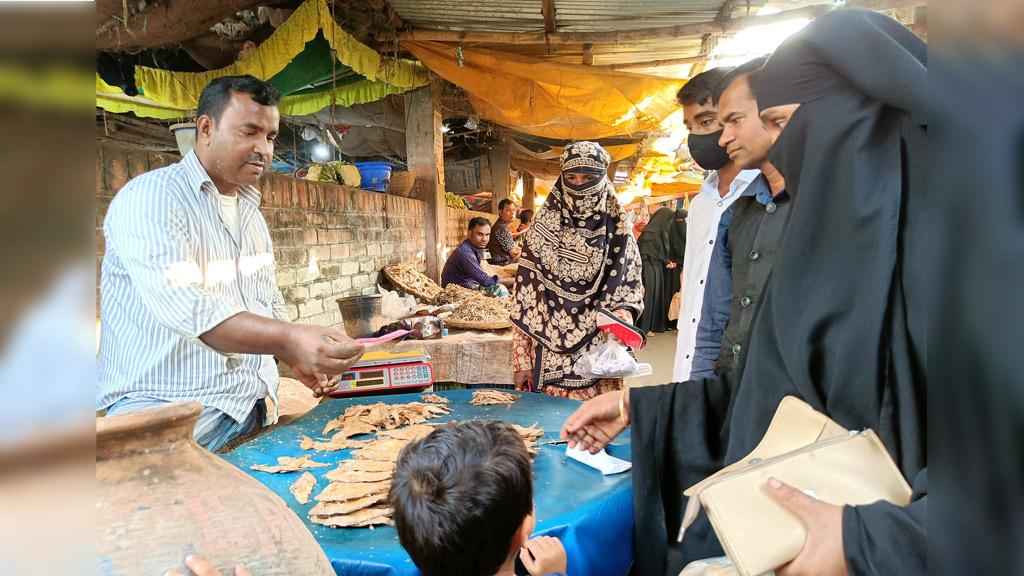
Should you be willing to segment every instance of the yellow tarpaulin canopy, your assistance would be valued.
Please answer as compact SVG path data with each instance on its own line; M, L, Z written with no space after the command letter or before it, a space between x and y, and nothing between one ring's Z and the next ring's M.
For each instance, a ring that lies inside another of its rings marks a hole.
M141 92L148 98L163 105L185 109L195 108L201 91L210 81L223 76L248 74L266 80L281 72L305 47L320 31L340 61L360 75L371 81L377 79L377 72L381 62L380 55L345 32L334 22L325 0L308 0L302 4L255 50L240 60L224 68L197 73L177 72L141 66L135 66L136 83Z
M286 69L300 68L290 79L294 85L296 77L301 78L302 67L295 58L307 50L307 64L309 47L321 43L326 58L328 48L345 71L357 74L336 85L325 84L317 91L285 92L279 107L284 115L303 115L313 113L333 104L345 107L370 102L417 87L429 84L429 75L423 65L410 60L386 59L345 32L334 22L325 0L306 0L272 35L251 53L227 67L198 73L179 72L141 66L135 66L135 81L142 95L133 97L125 95L119 88L108 85L97 76L96 105L112 112L133 112L137 115L164 119L188 117L204 87L212 80L223 76L249 74L264 80L270 80ZM333 73L329 64L326 70L329 79Z
M677 107L675 96L685 81L600 69L588 66L558 63L485 49L462 47L460 57L456 47L434 42L406 41L401 44L431 70L468 92L474 109L484 117L497 123L531 135L568 140L595 139L616 136L632 136L642 132L659 129L659 123Z

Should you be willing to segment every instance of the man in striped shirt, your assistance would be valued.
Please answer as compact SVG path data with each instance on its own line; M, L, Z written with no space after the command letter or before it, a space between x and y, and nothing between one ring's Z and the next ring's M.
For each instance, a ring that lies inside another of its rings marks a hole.
M278 95L272 86L248 75L213 80L199 96L196 146L179 163L141 175L127 183L111 203L104 224L106 251L101 270L101 336L96 407L114 415L166 402L193 400L205 406L196 429L197 441L214 451L235 437L276 421L278 374L274 356L287 363L299 379L319 397L328 391L331 375L340 374L356 362L364 349L338 328L291 324L276 282L272 243L266 222L260 212L259 178L271 161L279 124ZM265 398L274 401L275 410L268 414Z

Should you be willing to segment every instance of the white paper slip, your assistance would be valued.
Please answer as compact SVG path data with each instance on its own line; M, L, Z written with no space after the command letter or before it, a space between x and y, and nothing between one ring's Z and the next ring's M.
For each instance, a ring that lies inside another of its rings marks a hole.
M615 474L627 471L631 469L631 462L616 458L610 455L603 449L594 454L575 448L571 448L567 447L566 452L567 456L600 471L605 475Z

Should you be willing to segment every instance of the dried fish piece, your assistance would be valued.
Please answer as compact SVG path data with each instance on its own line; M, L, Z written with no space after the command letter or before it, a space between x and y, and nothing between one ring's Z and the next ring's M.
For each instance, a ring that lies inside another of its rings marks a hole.
M404 446L409 443L407 441L387 439L385 440L379 440L374 444L368 447L355 450L352 452L353 458L391 462L397 461L399 453Z
M537 427L537 423L532 424L530 427L524 427L510 423L508 424L522 437L527 440L533 441L538 439L544 435L544 429Z
M353 471L392 472L394 468L394 462L379 461L353 458L340 461L336 469L330 472L341 471Z
M387 491L361 498L342 502L329 501L322 501L317 503L309 512L309 516L329 516L349 514L362 509L367 508L387 500Z
M378 433L378 438L385 438L410 442L426 437L434 431L434 427L422 424L418 424L390 430L382 431Z
M366 497L375 494L386 493L390 486L390 481L384 481L372 483L354 483L332 482L319 494L314 498L318 501L347 501Z
M497 390L486 389L484 390L478 390L473 392L470 404L477 406L503 404L510 404L515 402L519 397L519 395L502 392Z
M393 470L377 471L353 470L345 470L337 468L324 475L326 479L332 481L355 483L377 482L390 480L393 474Z
M278 464L275 466L262 465L262 464L251 466L251 469L271 473L286 473L295 472L301 469L308 468L328 467L331 464L312 461L310 454L295 458L289 457L279 457L277 460Z
M303 436L299 446L304 450L329 451L334 451L352 448L361 448L369 445L373 442L369 440L360 441L358 440L351 440L337 435L326 441L317 441L305 436Z
M421 398L424 402L438 404L446 404L450 401L445 397L432 393L430 394L424 394Z
M388 507L373 507L362 509L350 514L344 515L322 516L311 516L312 522L323 525L333 527L362 527L376 525L393 525L393 521L389 517L394 511Z
M293 495L298 503L303 505L308 503L311 493L318 480L309 472L304 472L291 486L289 490Z
M339 436L346 438L362 434L369 434L377 431L376 427L355 417L349 417L346 412L346 415L329 421L323 430L323 434L325 435L336 429L341 431L334 435L335 437Z

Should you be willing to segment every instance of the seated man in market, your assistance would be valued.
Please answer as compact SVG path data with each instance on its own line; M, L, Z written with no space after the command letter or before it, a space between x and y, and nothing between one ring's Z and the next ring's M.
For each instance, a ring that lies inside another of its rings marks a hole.
M559 538L544 536L530 539L535 523L533 496L533 472L530 456L521 438L511 426L495 420L472 420L463 423L440 426L429 436L404 447L397 462L388 499L394 510L394 520L401 544L425 576L514 576L517 557L532 576L565 575L567 568L566 552Z
M143 174L127 182L111 203L104 224L106 251L101 270L101 340L97 363L96 409L116 415L170 402L195 401L205 406L194 431L199 444L215 451L236 437L276 421L279 376L275 356L290 366L295 376L320 397L328 391L331 375L340 374L357 361L364 349L338 328L291 324L276 281L272 242L260 206L259 178L271 162L279 125L278 94L270 84L247 75L215 78L199 96L196 146L178 163ZM274 409L269 412L266 399L273 400Z
M490 238L487 247L490 253L489 263L496 266L504 266L516 263L522 250L516 241L517 234L512 232L511 225L515 217L515 208L512 200L504 199L499 202L499 218L492 228Z
M442 272L442 286L454 284L470 289L479 290L488 294L504 298L509 296L509 290L499 282L499 277L485 272L482 267L483 253L489 242L491 231L491 223L483 217L474 217L468 222L467 239L449 255Z

